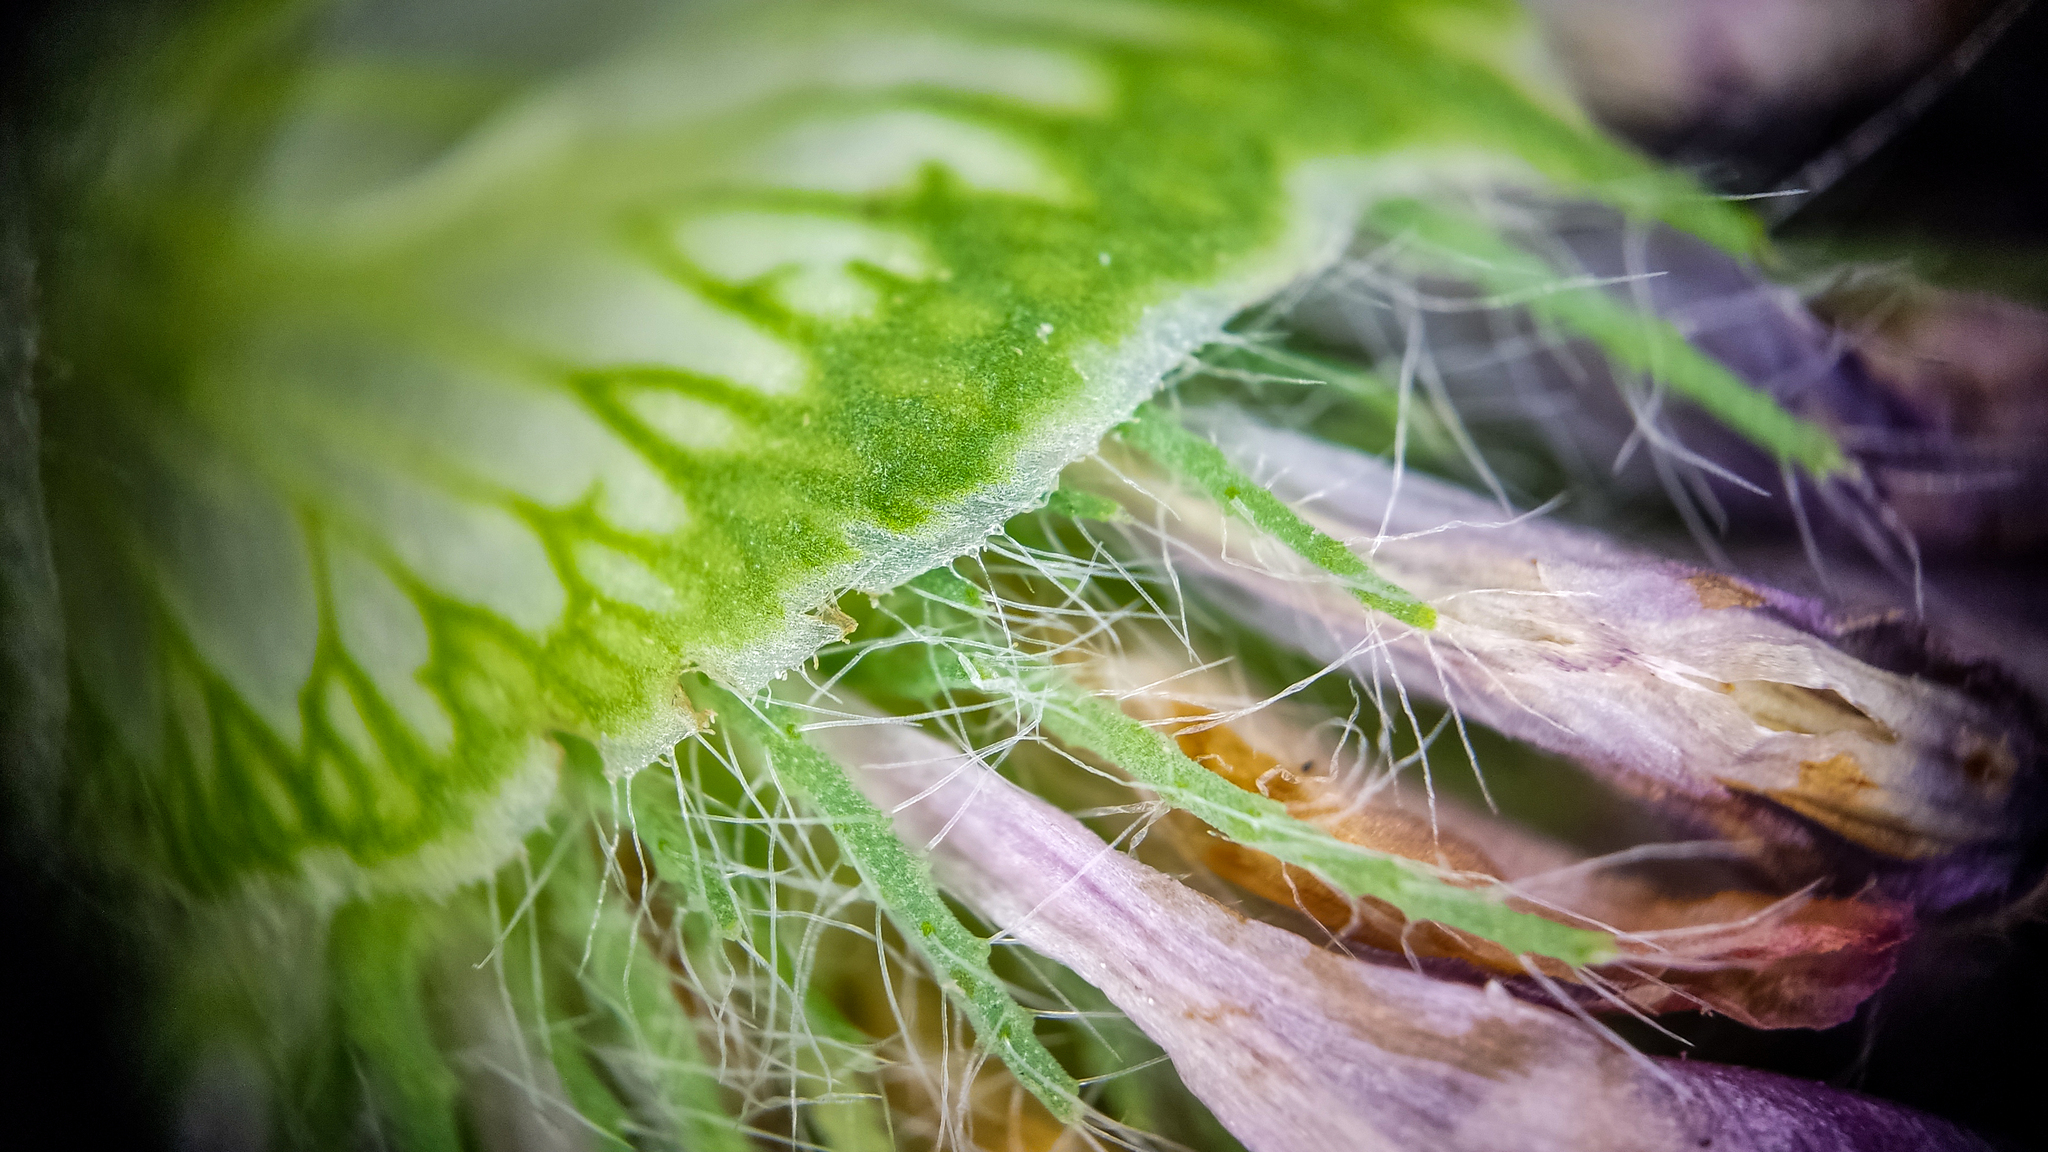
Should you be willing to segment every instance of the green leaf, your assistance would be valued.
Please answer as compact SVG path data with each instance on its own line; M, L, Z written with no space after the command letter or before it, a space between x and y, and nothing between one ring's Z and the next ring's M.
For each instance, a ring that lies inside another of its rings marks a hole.
M1202 487L1214 500L1277 539L1311 563L1345 580L1360 603L1421 629L1432 629L1436 623L1436 610L1398 586L1377 575L1345 545L1312 526L1279 499L1229 462L1219 448L1188 431L1156 404L1146 404L1117 432L1120 438L1149 455L1176 474Z
M724 701L719 717L729 731L765 752L780 783L823 816L838 844L906 940L926 958L933 973L964 1012L982 1044L1004 1061L1014 1076L1063 1123L1079 1117L1078 1084L1035 1037L1033 1016L1013 999L990 965L990 945L963 925L941 897L926 862L915 855L896 837L889 816L858 790L839 765L801 739L792 710L769 703L745 701L704 681L704 698Z
M594 869L580 861L559 871L567 888L585 899L559 899L554 930L558 938L580 942L589 955L580 970L582 990L597 1010L587 1028L614 1041L597 1047L601 1059L621 1063L652 1088L656 1104L673 1128L677 1146L697 1152L749 1152L754 1147L742 1125L729 1113L719 1080L707 1064L695 1021L675 996L675 977L641 940L638 920L616 904L599 904L600 885Z
M1050 494L1046 506L1049 511L1079 519L1089 519L1108 522L1118 522L1128 519L1121 506L1113 500L1095 493L1062 485Z
M1773 397L1736 376L1726 366L1697 349L1668 321L1632 307L1600 287L1575 286L1554 291L1561 275L1538 256L1517 247L1474 220L1410 199L1381 202L1369 215L1373 225L1391 234L1407 234L1452 260L1443 270L1476 279L1491 291L1523 298L1532 314L1593 340L1619 366L1651 376L1765 450L1822 478L1851 471L1853 467L1830 432L1818 424L1790 413Z
M692 828L683 808L654 800L644 788L633 789L633 813L639 840L654 857L660 873L690 895L695 906L704 912L723 939L734 940L742 935L741 917L735 895L716 858Z
M456 1077L435 1042L424 994L428 927L421 922L419 905L410 899L350 903L336 913L329 934L329 959L333 980L333 999L342 1037L352 1051L373 1109L389 1133L391 1146L424 1152L459 1152Z
M980 609L984 603L981 589L961 576L949 565L934 568L911 580L907 586L911 589L944 603L972 611Z
M1363 204L1387 188L1468 183L1475 163L1597 197L1683 203L1696 222L1728 210L1536 101L1499 61L1529 30L1512 5L1491 4L1486 36L1429 32L1437 0L1329 6L1231 1L1145 8L1142 47L1080 5L778 3L709 6L681 26L628 14L602 41L631 49L503 77L425 42L373 67L306 4L147 46L147 76L90 102L109 118L81 137L51 234L75 235L40 275L48 347L68 381L43 399L55 560L72 620L80 709L105 737L91 763L144 866L218 893L253 873L294 876L307 853L352 862L387 890L485 876L518 840L464 838L503 811L532 815L551 778L542 731L570 729L629 759L674 732L673 679L692 665L742 687L763 685L835 639L813 613L841 589L897 586L1024 509L1238 313L1334 258ZM1369 602L1426 627L1428 614L1248 488L1241 511L1355 582ZM746 60L747 84L674 85ZM1109 509L1069 492L1055 506L1083 517Z
M1232 840L1311 871L1351 896L1376 898L1395 906L1413 921L1428 920L1487 939L1513 953L1549 957L1576 966L1599 964L1615 957L1614 941L1606 933L1584 930L1509 908L1499 888L1467 888L1449 883L1434 870L1418 862L1348 844L1292 816L1280 802L1238 788L1185 755L1168 737L1128 717L1113 703L1063 679L1055 681L1041 721L1046 730L1065 743L1093 751L1174 806L1195 815Z

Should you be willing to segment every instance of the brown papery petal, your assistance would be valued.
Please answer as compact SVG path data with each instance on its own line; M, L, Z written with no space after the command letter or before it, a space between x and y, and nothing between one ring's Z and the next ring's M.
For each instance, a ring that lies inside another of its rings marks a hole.
M1675 891L1619 865L1608 867L1517 825L1439 795L1432 810L1408 802L1397 786L1369 791L1336 776L1312 741L1277 730L1279 708L1268 708L1234 724L1217 723L1210 708L1184 698L1191 681L1120 660L1093 664L1093 679L1121 678L1123 707L1136 718L1164 724L1187 755L1236 785L1286 804L1290 813L1350 843L1451 869L1474 878L1524 884L1542 900L1512 900L1522 910L1576 924L1596 923L1620 932L1624 959L1583 974L1561 965L1544 965L1545 974L1582 987L1589 1007L1659 1012L1706 1008L1756 1027L1824 1027L1843 1022L1888 979L1914 924L1909 908L1873 897L1827 898L1735 888ZM1527 979L1522 959L1485 940L1431 923L1413 923L1385 901L1350 898L1303 869L1284 864L1264 852L1216 836L1192 816L1176 812L1162 824L1188 858L1262 899L1300 910L1350 945L1469 965L1475 975L1499 975L1540 998L1550 993ZM1254 745L1238 728L1254 728L1286 745L1284 757ZM1163 682L1172 690L1133 690L1133 685Z

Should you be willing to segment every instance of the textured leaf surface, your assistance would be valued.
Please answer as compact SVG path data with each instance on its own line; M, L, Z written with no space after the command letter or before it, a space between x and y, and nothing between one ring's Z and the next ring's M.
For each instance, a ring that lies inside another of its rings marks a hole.
M1735 218L1550 115L1495 66L1521 28L1507 5L1475 4L1446 41L1441 4L712 4L626 37L586 63L508 86L501 70L334 34L289 68L268 44L240 83L213 58L175 78L82 208L96 238L52 274L52 342L74 370L51 404L49 469L59 558L101 773L95 803L187 882L220 887L253 870L307 869L326 887L440 889L482 875L541 817L554 788L553 730L594 738L615 770L636 769L691 728L675 676L693 665L742 690L763 684L838 634L819 609L846 587L886 588L972 548L1007 516L1045 501L1060 466L1085 453L1235 312L1336 256L1363 206L1380 197L1496 180L1593 191L1734 244L1747 235ZM192 121L211 149L166 147Z

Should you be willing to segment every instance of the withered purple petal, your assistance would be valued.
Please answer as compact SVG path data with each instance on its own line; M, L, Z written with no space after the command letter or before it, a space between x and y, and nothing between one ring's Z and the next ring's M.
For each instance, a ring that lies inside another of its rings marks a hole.
M1090 980L1168 1052L1185 1082L1252 1152L1297 1152L1301 1149L1580 1152L1716 1149L1725 1152L1802 1149L1981 1149L1970 1137L1923 1117L1826 1088L1650 1060L1618 1049L1563 1015L1517 1001L1499 990L1440 982L1404 968L1380 967L1327 952L1279 928L1243 919L1105 844L1072 817L1008 782L986 765L905 724L878 722L819 730L811 737L843 762L910 842L929 843L940 880L1011 936Z
M1633 553L1590 531L1508 514L1498 506L1426 477L1396 474L1385 462L1225 412L1191 417L1245 468L1370 559L1376 569L1437 607L1439 627L1426 633L1365 613L1335 586L1228 524L1211 507L1163 482L1119 491L1127 501L1165 501L1137 519L1165 524L1178 558L1250 621L1324 659L1346 661L1367 680L1398 677L1408 691L1453 705L1466 717L1576 760L1625 788L1697 814L1703 827L1834 860L1863 878L1892 874L1910 889L1920 868L1946 869L1941 884L1914 894L1945 905L2004 893L2035 808L2037 736L2025 719L1956 688L1872 666L1828 642L1819 605L1736 577Z

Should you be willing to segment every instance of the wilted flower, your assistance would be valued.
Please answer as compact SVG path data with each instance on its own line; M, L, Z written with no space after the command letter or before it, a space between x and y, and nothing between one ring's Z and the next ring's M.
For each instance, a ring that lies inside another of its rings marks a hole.
M2019 700L1976 697L1960 688L1857 660L1839 642L1858 627L1829 620L1818 605L1733 576L1631 553L1589 532L1528 517L1356 453L1258 424L1239 413L1211 413L1196 422L1251 471L1436 609L1439 625L1425 632L1369 615L1335 582L1237 528L1221 509L1154 482L1122 489L1165 534L1203 577L1249 618L1317 654L1441 700L1473 720L1570 757L1623 788L1653 797L1713 828L1831 872L1843 865L1922 908L1942 908L2006 892L2030 823L2038 737Z
M1164 822L1188 856L1240 887L1308 914L1347 946L1434 962L1437 976L1500 979L1520 994L1545 1002L1564 989L1593 1009L1659 1012L1705 1008L1759 1027L1817 1027L1844 1021L1892 975L1896 951L1914 929L1911 908L1867 892L1838 896L1815 895L1819 881L1791 892L1754 872L1743 844L1726 840L1659 841L1687 827L1684 817L1662 822L1629 847L1592 855L1411 778L1420 773L1358 773L1302 723L1289 723L1286 704L1252 704L1203 680L1105 660L1090 668L1093 680L1114 684L1123 709L1165 727L1189 756L1243 788L1285 803L1289 812L1349 843L1443 866L1468 884L1502 883L1511 907L1615 932L1618 957L1585 970L1517 954L1491 941L1408 916L1380 899L1350 899L1311 873L1208 831L1179 813ZM1555 983L1531 978L1532 963Z
M820 729L816 739L851 768L859 785L890 812L904 838L926 844L945 883L1014 939L1070 967L1102 991L1171 1054L1181 1077L1252 1152L1290 1152L1306 1148L1453 1150L1786 1149L1831 1146L1869 1151L1975 1149L1984 1145L1947 1125L1849 1093L1738 1070L1644 1058L1588 1031L1564 1014L1522 1004L1491 984L1484 990L1334 955L1280 929L1243 919L1108 846L1072 817L1018 788L978 760L904 724L878 721Z

